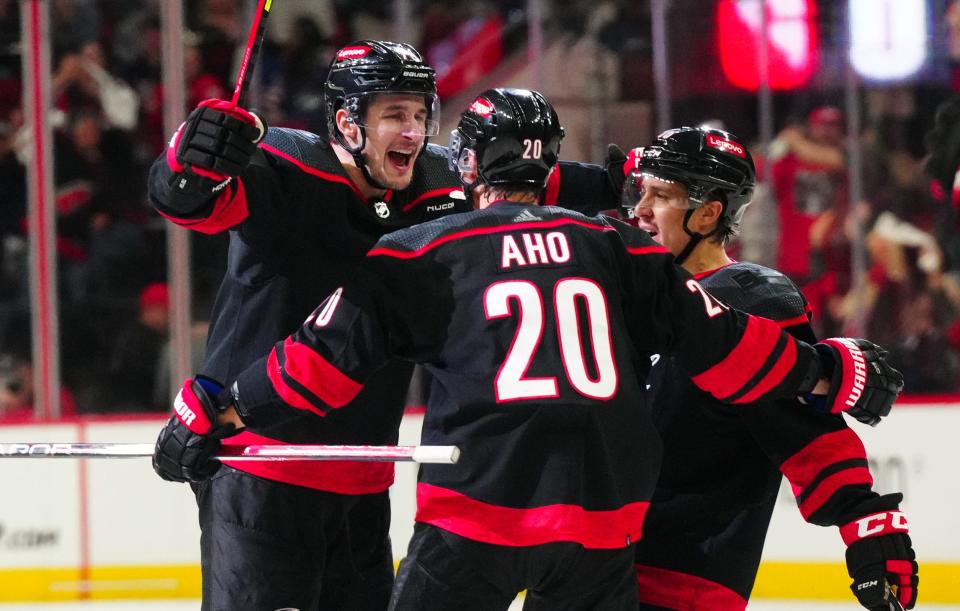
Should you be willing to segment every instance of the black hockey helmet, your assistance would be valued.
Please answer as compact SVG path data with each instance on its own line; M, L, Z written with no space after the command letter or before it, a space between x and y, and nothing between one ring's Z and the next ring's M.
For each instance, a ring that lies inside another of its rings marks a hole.
M326 119L329 134L342 146L352 154L357 165L363 169L365 177L376 186L367 174L366 166L360 154L366 143L365 119L368 102L374 94L400 94L423 95L427 110L427 119L425 129L425 138L437 134L439 126L439 101L436 88L435 72L416 49L408 44L388 41L362 40L348 44L337 51L330 65L324 88ZM351 147L336 126L336 113L342 108L349 112L349 120L360 126L361 140L359 146Z
M688 207L683 220L683 229L691 238L675 259L681 264L704 238L715 236L724 242L734 234L752 197L756 181L756 172L752 157L746 146L735 136L727 131L706 127L682 127L662 132L653 145L643 148L638 156L636 168L627 179L623 192L624 207L632 208L642 198L643 181L646 176L677 182L687 187ZM717 225L706 235L689 229L688 223L695 209L712 199L723 202L723 212Z
M462 114L457 128L451 132L448 159L451 170L458 172L467 189L471 190L480 182L491 185L524 185L534 188L543 188L551 171L558 162L560 146L564 133L555 111L542 94L531 90L498 88L485 91ZM476 180L466 181L463 174L476 171Z
M716 198L724 203L723 216L729 226L736 226L740 221L747 206L751 201L756 181L756 170L749 150L737 137L727 131L703 127L683 127L662 132L657 138L654 144L643 148L637 163L637 168L627 182L624 193L625 201L635 203L639 200L643 176L650 176L680 183L687 188L691 208L696 208L710 199Z

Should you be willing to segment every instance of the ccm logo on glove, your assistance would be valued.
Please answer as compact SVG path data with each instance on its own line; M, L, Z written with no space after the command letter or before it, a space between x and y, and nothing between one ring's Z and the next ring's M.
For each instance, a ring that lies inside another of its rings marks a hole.
M886 511L866 516L841 527L840 531L844 542L848 545L854 541L893 532L908 532L908 523L905 514L901 511Z

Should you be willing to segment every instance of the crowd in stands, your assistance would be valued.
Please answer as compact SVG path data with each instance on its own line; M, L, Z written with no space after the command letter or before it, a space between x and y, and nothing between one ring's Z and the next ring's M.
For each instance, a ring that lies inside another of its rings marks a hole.
M51 0L54 173L64 414L168 410L168 297L166 285L166 224L145 202L146 169L165 146L159 0ZM870 99L863 139L863 201L851 202L844 114L828 100L809 105L783 127L769 147L755 149L764 183L745 221L764 228L744 232L752 239L739 246L742 257L782 269L801 286L812 305L817 331L825 337L857 330L890 349L907 378L907 392L946 393L960 391L960 240L957 236L957 203L923 173L923 125L912 92L907 88ZM32 410L25 173L32 152L21 103L19 2L0 0L0 303L0 421L28 417ZM268 40L257 66L254 103L269 123L325 133L322 85L333 50L353 39L395 37L391 2L333 0L281 6L271 17ZM417 1L414 41L437 70L442 96L456 95L510 54L522 53L526 1L478 2ZM546 3L548 26L569 36L592 36L619 59L620 96L652 100L649 4L611 0L603 2ZM245 42L253 4L244 0L185 1L184 69L187 111L203 99L230 96L238 52ZM224 267L225 237L192 236L196 353L202 346L207 315ZM863 237L866 278L853 277L852 248ZM711 117L717 108L703 107L689 116Z

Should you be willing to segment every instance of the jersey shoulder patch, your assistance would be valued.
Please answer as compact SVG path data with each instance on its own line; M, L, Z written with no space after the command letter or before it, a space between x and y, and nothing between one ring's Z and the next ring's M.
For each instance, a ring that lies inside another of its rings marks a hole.
M712 294L734 308L779 322L804 322L809 310L807 302L800 290L789 278L780 272L761 265L745 262L736 262L699 279L700 284Z
M333 174L342 178L348 177L345 170L328 142L318 135L307 131L285 128L277 128L271 127L260 145L262 150L268 154L284 159L302 168L304 166L322 173Z

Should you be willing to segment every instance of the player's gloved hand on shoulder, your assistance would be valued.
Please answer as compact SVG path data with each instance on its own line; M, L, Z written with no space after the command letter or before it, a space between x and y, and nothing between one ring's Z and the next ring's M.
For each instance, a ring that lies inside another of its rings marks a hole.
M618 194L622 192L625 179L629 174L638 168L640 158L643 148L639 147L632 148L626 153L615 143L608 144L607 153L604 164L610 184Z
M212 476L221 466L220 461L212 458L221 448L221 440L236 432L233 424L217 424L217 415L227 404L218 397L223 396L223 385L210 378L198 375L194 378L186 380L174 403L174 413L159 434L153 457L153 468L164 480L180 482L205 480Z
M899 508L902 494L888 494L873 499L859 508L863 515L840 527L840 533L847 547L846 560L849 575L853 578L851 589L862 606L873 611L891 611L914 608L917 599L918 579L918 566L908 531L907 519Z
M642 154L642 147L635 147L626 153L616 144L610 143L608 147L604 164L609 182L615 194L622 196L626 178L638 167L640 155ZM633 215L633 204L636 202L628 204L624 203L621 207L621 218L630 219Z
M233 177L238 176L249 163L259 143L265 135L268 128L258 116L226 100L208 99L198 105L171 140L167 152L167 163L175 173L173 186L176 191L192 194L203 194L217 192Z
M814 400L814 404L831 413L846 412L861 422L874 426L884 417L888 415L904 384L902 374L886 361L887 352L877 345L865 339L841 338L830 338L814 344L821 360L821 370L830 383L828 394L821 400Z

